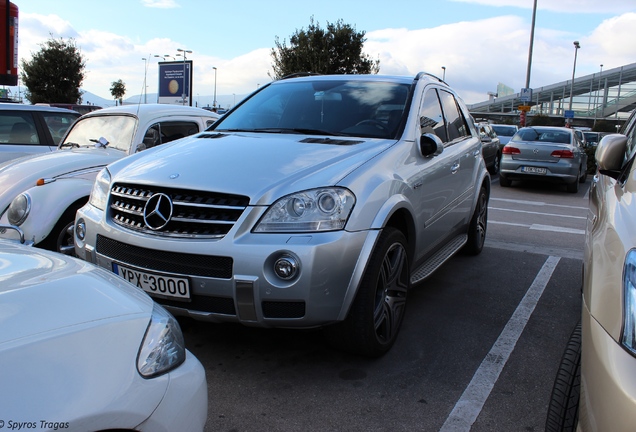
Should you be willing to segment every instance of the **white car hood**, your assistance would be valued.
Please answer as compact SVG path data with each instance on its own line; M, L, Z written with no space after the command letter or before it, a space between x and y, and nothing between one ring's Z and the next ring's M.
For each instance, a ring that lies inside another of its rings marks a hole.
M172 144L164 145L152 152L132 156L109 167L113 182L140 184L200 190L219 191L249 196L252 205L267 205L280 196L300 190L335 185L362 164L393 145L397 141L391 140L332 137L326 143L324 137L296 135L260 134L228 134L209 132L180 140Z
M153 306L152 300L144 292L124 283L119 277L85 262L59 254L0 240L0 330L0 347L4 344L20 344L22 340L68 329L78 325L114 318L122 319L128 315L131 319L146 315L149 321Z
M12 160L0 165L0 215L15 197L22 192L34 186L39 178L52 178L68 174L75 171L82 170L94 167L97 171L102 167L127 155L119 150L111 149L82 148L70 150L57 150L53 152L29 156Z

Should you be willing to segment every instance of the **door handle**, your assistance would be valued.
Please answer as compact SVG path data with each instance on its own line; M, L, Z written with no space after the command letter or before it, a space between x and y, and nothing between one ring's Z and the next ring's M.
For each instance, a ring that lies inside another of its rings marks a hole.
M458 171L460 167L460 164L458 163L456 163L451 166L451 172L452 174L456 174Z

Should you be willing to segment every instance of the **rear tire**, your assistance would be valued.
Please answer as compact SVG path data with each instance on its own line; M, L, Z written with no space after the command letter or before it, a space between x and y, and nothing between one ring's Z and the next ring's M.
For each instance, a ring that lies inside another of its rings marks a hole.
M509 187L512 185L512 181L507 179L501 175L501 172L499 175L499 183L501 187Z
M554 384L548 410L545 432L568 432L576 430L578 419L580 388L581 379L580 375L581 353L581 323L578 323L571 335L561 361Z
M579 189L579 179L576 179L574 182L566 185L567 191L570 193L577 193Z
M474 212L470 222L468 233L468 239L466 244L463 249L463 252L470 255L478 255L482 251L485 241L487 227L488 209L488 194L485 186L482 185L478 198Z
M346 319L342 322L324 328L326 338L334 347L352 353L372 357L378 357L386 353L396 341L405 311L407 294L410 287L410 273L406 239L400 230L387 226L381 233Z

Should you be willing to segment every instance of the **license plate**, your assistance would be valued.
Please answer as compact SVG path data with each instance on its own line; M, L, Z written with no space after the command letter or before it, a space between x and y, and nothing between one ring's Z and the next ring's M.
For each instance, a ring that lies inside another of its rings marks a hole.
M184 299L190 299L189 279L183 278L162 275L134 270L117 264L113 264L113 271L128 281L152 295Z
M521 171L525 173L540 174L546 174L547 171L546 168L534 167L523 167L522 166Z

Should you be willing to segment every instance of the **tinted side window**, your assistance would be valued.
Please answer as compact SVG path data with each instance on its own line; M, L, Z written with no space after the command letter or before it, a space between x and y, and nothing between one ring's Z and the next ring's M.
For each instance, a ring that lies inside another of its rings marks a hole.
M34 119L32 114L27 112L8 112L0 112L0 143L13 144L39 144L40 140L38 136Z
M440 91L440 98L447 125L449 141L453 141L470 135L470 131L467 125L467 123L464 117L460 111L456 101L453 95L445 91Z
M173 121L171 122L161 122L153 124L146 132L144 136L143 141L145 148L149 148L191 135L200 132L199 126L196 122L178 121Z
M79 116L65 113L51 113L43 112L42 116L52 137L55 144L57 145L63 137L69 128Z
M433 133L438 136L443 143L449 142L445 126L444 119L436 90L430 90L425 94L420 111L420 130L421 134L428 133Z

